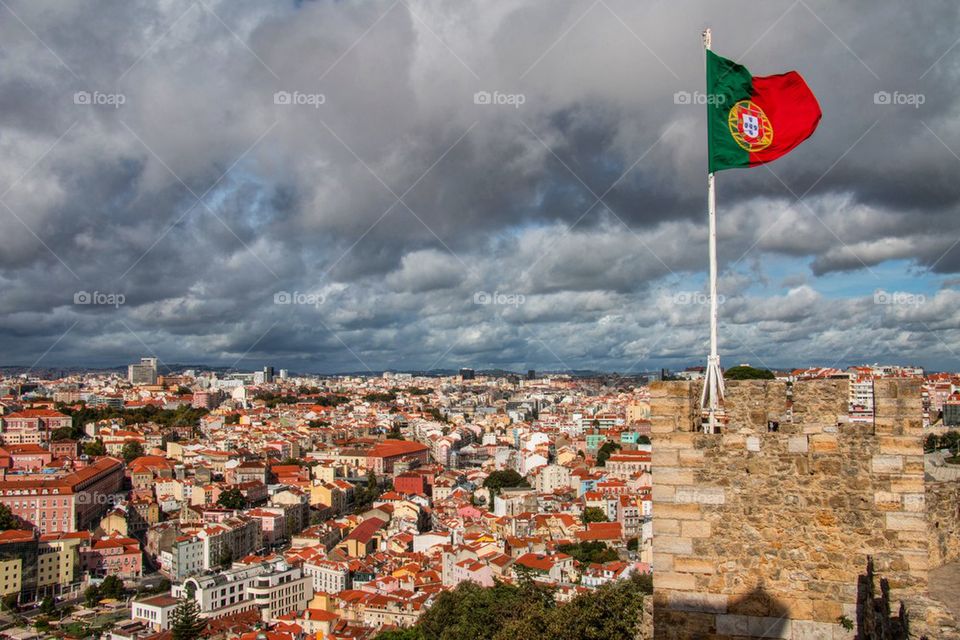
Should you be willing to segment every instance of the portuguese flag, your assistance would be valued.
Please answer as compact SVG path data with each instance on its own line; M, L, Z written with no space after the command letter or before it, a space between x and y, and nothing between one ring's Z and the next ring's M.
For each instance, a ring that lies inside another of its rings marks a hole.
M707 91L709 158L709 172L733 168L757 166L774 160L784 155L812 135L822 116L818 102L800 75L794 71L774 76L754 77L745 67L707 50Z

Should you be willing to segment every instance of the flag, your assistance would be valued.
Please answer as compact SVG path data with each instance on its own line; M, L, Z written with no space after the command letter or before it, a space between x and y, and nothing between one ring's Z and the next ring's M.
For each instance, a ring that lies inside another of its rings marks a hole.
M795 71L773 76L755 77L743 66L707 50L707 97L709 153L709 172L733 168L757 166L774 160L784 155L812 135L822 116L817 100L801 76Z

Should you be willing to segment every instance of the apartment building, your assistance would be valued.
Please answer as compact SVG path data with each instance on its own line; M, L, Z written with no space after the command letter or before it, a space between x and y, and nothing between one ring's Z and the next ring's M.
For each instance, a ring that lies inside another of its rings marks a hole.
M213 575L194 576L172 587L171 595L175 598L191 598L195 600L204 618L218 618L249 610L259 610L264 620L272 619L285 613L303 611L313 596L312 579L296 567L292 567L283 559L275 558L248 564L235 564L232 568Z
M22 477L10 476L0 482L0 503L5 504L24 525L36 528L43 534L78 531L96 524L108 509L113 495L121 490L124 476L122 461L104 456L86 467L62 474L50 474L50 478L37 479L35 475Z

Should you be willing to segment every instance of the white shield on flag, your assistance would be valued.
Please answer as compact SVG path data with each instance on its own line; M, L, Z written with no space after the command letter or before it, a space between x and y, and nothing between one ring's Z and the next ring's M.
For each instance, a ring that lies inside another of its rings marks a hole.
M742 122L742 130L744 137L751 139L755 139L759 137L760 131L760 122L758 117L750 113L744 112L741 114Z

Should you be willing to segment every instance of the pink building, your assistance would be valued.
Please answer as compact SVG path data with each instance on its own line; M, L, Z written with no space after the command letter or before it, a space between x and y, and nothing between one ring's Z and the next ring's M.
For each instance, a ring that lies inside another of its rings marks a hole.
M16 470L38 470L50 463L53 458L53 454L37 444L21 444L17 445L7 445L0 450L0 461L9 458L9 468Z
M121 490L124 477L122 461L104 456L90 465L74 471L39 479L34 474L23 479L9 476L0 482L0 503L5 504L22 523L37 529L43 534L79 531L93 526L109 508L111 495Z
M487 564L469 558L453 565L450 574L450 580L453 587L463 582L470 581L484 587L490 587L494 586L494 581L492 572L490 568Z
M266 545L276 545L286 540L285 514L282 509L258 508L246 511L244 515L260 520L263 536L263 543Z
M49 441L51 432L60 428L72 426L72 418L55 410L45 409L27 409L1 417L2 430L0 440L4 445L11 444L40 444Z
M141 548L138 541L132 538L128 538L116 533L93 542L89 551L84 554L81 562L84 570L92 572L97 575L104 576L113 575L123 579L141 577L143 572Z

